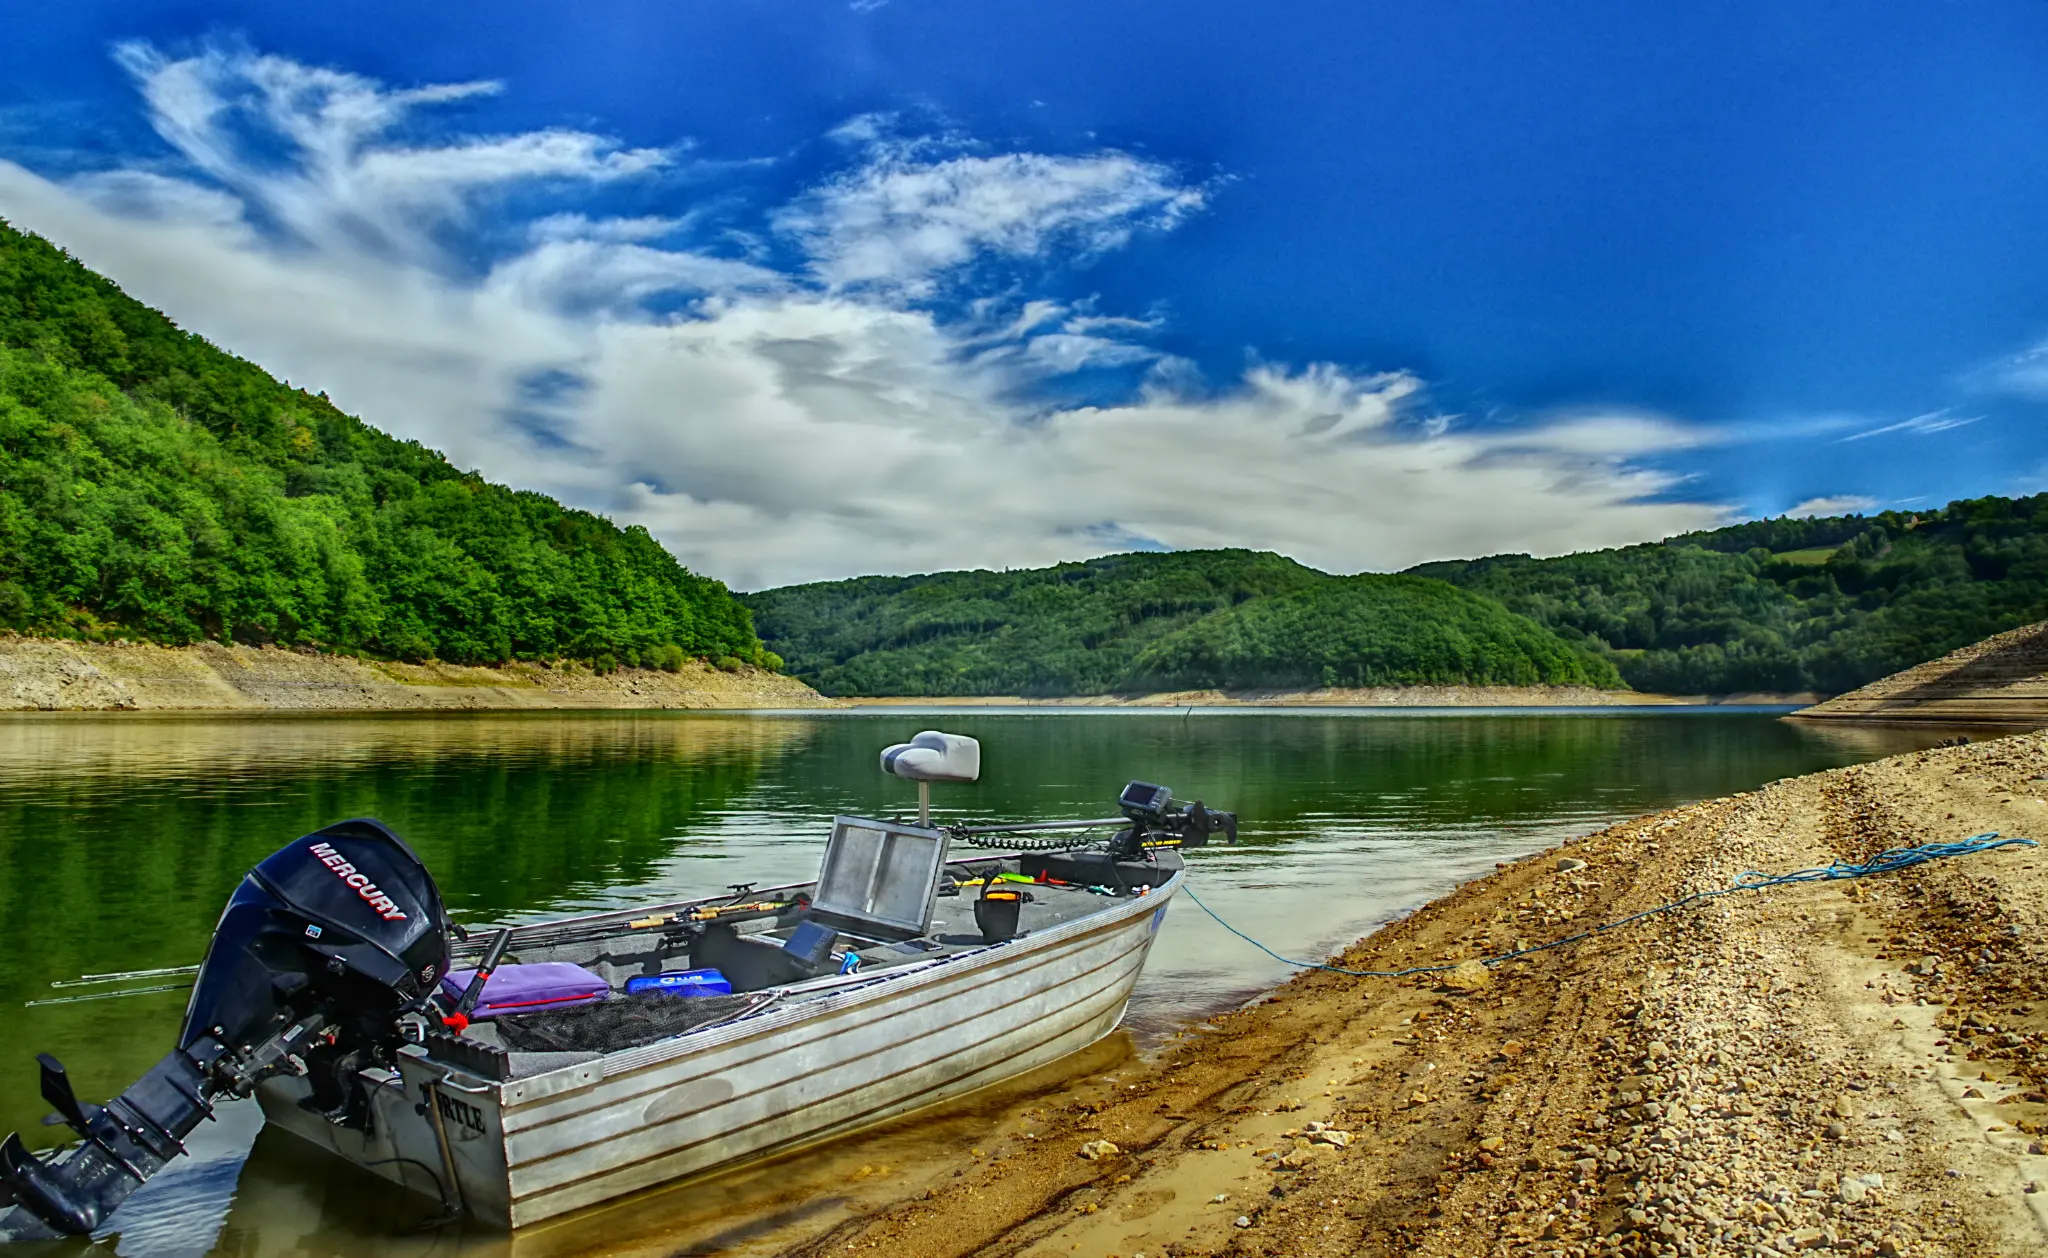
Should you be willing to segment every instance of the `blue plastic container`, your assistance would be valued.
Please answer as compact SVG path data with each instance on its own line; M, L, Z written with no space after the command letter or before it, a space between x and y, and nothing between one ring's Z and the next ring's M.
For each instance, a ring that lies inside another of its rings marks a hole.
M702 996L732 994L732 985L723 973L716 969L699 969L628 978L625 985L626 994L633 996Z

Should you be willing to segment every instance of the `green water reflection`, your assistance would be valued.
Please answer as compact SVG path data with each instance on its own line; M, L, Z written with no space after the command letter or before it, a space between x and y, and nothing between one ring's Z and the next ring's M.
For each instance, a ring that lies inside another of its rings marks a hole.
M457 918L474 923L811 876L826 818L837 812L895 812L915 798L875 769L878 748L938 725L984 740L984 780L937 791L936 809L947 818L1102 815L1128 778L1155 780L1243 814L1243 844L1195 854L1202 896L1237 924L1294 955L1323 951L1513 854L1638 813L1927 743L1940 732L1846 732L1739 714L1474 715L954 713L776 715L602 714L381 718L0 718L0 1104L0 1131L16 1127L34 1145L54 1142L34 1094L33 1053L54 1050L89 1096L118 1092L167 1048L183 1010L179 994L23 1009L57 978L196 961L226 895L248 867L290 838L346 816L376 815L400 830L432 867ZM1169 919L1132 1009L1141 1030L1224 1004L1284 976L1285 968L1243 947L1184 906ZM141 1198L123 1225L160 1234L150 1250L203 1252L213 1243L263 1253L264 1184L281 1172L239 1165L247 1134L195 1188ZM293 1252L346 1252L365 1243L364 1220L347 1210L311 1224L294 1211ZM246 1199L221 1223L239 1173Z

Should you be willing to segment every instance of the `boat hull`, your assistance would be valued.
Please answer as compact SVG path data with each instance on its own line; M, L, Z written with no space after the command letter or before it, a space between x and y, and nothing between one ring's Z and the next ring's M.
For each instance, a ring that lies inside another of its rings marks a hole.
M1118 1025L1181 873L1151 894L1009 943L770 1010L734 1023L502 1084L452 1073L442 1063L402 1058L397 1070L365 1072L373 1088L371 1132L336 1127L298 1105L306 1086L297 1079L271 1081L259 1094L269 1121L417 1192L446 1194L443 1168L453 1162L461 1208L480 1221L508 1228L526 1225L670 1181L835 1138L1033 1070L1099 1040Z

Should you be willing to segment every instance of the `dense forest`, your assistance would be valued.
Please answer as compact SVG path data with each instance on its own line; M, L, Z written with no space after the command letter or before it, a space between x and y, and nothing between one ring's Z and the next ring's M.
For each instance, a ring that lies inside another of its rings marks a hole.
M460 471L434 450L386 435L179 328L43 240L0 224L0 627L36 634L189 643L202 639L306 646L389 657L473 663L563 657L674 668L691 656L776 666L753 632L749 613L721 583L689 573L646 532Z
M1958 501L1938 510L1804 520L1763 520L1640 546L1540 560L1521 555L1427 564L1410 570L1480 592L1611 660L1634 689L1672 693L1815 690L1840 693L2015 626L2048 619L2048 494L2016 499L1989 497Z
M1435 580L1404 576L1332 577L1276 555L1238 550L1128 554L1034 570L953 572L913 577L871 577L782 588L747 596L764 639L788 660L790 671L829 695L1059 695L1202 688L1353 686L1416 684L1620 684L1610 664L1485 598Z
M803 679L832 695L1056 695L1169 689L1437 684L1617 684L1655 693L1842 692L2014 626L2048 619L2048 496L1967 499L1930 512L1755 521L1645 545L1539 560L1520 554L1422 565L1401 576L1332 577L1276 555L1234 550L1115 556L1042 570L864 578L749 594L763 636Z
M400 658L473 662L559 658L677 668L689 656L780 666L754 625L804 679L836 695L1067 694L1185 688L1408 684L1598 684L1672 693L1849 689L2007 628L2048 618L2048 496L1966 499L1929 512L1757 521L1639 546L1540 560L1520 554L1427 564L1400 576L1331 577L1278 556L1237 550L1123 555L1040 570L859 578L734 596L720 583L689 573L647 533L464 473L421 445L392 438L180 329L44 241L0 224L0 629L69 637L273 643Z

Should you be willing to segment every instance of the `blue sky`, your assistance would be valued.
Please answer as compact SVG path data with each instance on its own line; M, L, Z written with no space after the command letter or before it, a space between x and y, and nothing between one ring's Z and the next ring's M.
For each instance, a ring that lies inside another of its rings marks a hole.
M0 43L0 216L51 237L192 328L469 467L649 526L693 565L743 586L873 571L1032 564L1138 546L1254 545L1345 572L1497 550L1567 551L1788 510L1907 506L2048 487L2048 12L2032 4L1404 5L738 0L602 4L42 6Z

